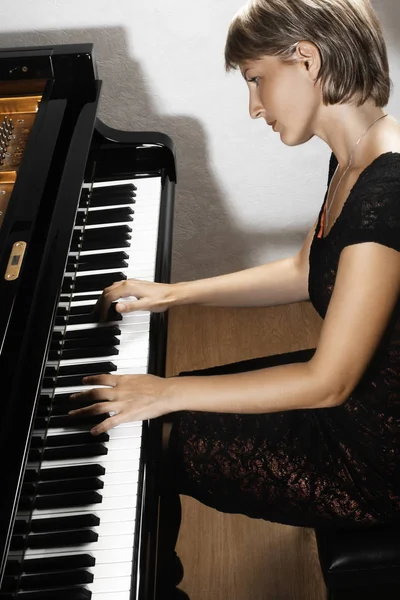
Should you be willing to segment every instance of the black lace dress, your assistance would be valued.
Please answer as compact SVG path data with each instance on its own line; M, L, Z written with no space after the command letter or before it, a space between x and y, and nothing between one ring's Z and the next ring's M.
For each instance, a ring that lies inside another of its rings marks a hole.
M347 400L341 406L325 409L295 410L259 415L209 413L186 411L175 414L170 446L177 490L223 512L237 513L291 525L310 527L366 527L379 522L400 521L400 300L398 300L384 335L363 377ZM361 174L344 205L341 213L326 238L321 237L326 193L310 252L309 294L311 302L323 319L326 313L334 285L340 254L344 247L352 244L373 241L400 251L400 153L385 153L377 158ZM209 375L253 370L283 364L309 360L316 349L311 349L185 373L180 375ZM338 162L333 154L329 166L328 185Z

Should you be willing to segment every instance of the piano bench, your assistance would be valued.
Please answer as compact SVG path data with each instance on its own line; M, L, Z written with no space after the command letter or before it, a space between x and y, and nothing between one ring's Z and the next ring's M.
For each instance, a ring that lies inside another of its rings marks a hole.
M360 600L400 600L400 523L392 524L379 525L363 530L342 530L315 529L316 538L320 563L327 590L327 600L352 600L360 598Z

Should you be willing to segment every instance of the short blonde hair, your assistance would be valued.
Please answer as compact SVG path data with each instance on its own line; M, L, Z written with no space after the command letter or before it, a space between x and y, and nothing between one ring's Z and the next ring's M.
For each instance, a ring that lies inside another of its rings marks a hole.
M386 106L389 101L392 83L390 78L386 46L381 25L369 0L251 0L234 16L229 29L225 49L225 66L227 71L238 68L244 61L258 59L266 55L279 57L284 62L292 64L297 61L294 57L297 41L311 41L319 50L321 57L321 67L316 81L320 80L324 105L339 104L355 101L358 107L371 97L379 107Z

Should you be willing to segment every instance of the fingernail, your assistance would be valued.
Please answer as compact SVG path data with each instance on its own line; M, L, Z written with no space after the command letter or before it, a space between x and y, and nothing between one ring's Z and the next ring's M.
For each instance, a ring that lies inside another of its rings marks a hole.
M82 380L83 384L84 383L87 381L87 377L84 377Z
M119 312L123 312L125 311L125 307L124 304L118 303L117 302L116 308L117 308Z
M91 434L94 435L96 435L98 432L99 431L95 428L91 430Z
M76 411L72 410L68 412L68 415L70 415L74 413Z
M77 395L78 394L74 394L70 396L71 399L76 397Z

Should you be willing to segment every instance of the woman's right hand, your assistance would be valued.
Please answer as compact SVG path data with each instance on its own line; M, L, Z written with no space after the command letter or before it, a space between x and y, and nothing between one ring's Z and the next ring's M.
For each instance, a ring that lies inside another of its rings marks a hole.
M165 284L133 279L129 279L124 281L116 282L104 290L95 307L95 313L97 313L101 322L107 321L108 311L112 303L121 298L135 297L138 300L121 300L116 305L117 312L122 313L141 310L155 312L162 312L171 307L174 301L173 284Z

